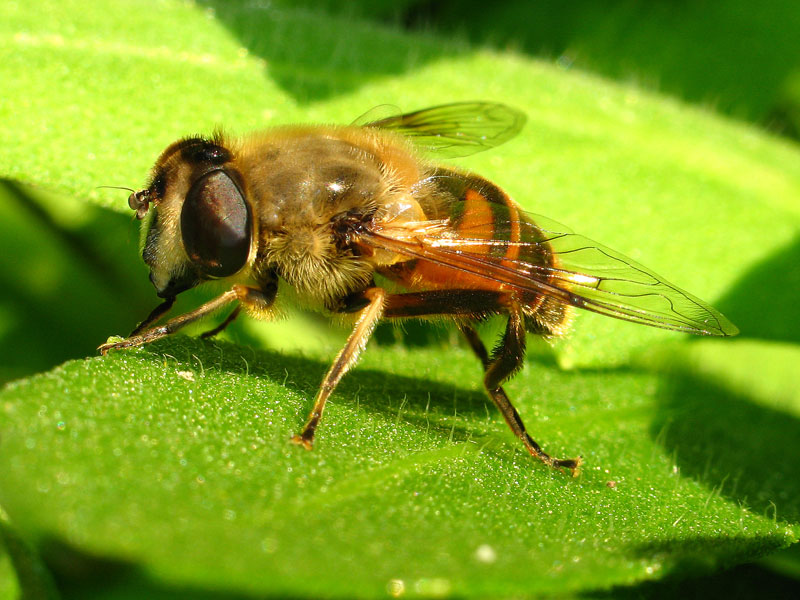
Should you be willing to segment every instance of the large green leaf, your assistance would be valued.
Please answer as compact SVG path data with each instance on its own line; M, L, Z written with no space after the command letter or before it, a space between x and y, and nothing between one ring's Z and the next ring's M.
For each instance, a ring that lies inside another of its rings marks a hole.
M732 287L745 271L791 244L797 229L799 171L793 151L749 131L729 127L670 103L655 101L635 92L510 56L460 52L432 41L365 26L346 40L333 34L353 24L307 13L220 6L221 19L183 4L165 3L158 12L135 4L120 17L121 5L93 18L74 19L85 11L60 2L34 14L18 5L6 5L3 67L7 90L0 104L0 174L98 200L102 205L125 208L124 193L94 189L99 184L139 185L159 150L178 137L223 123L234 132L297 119L347 121L369 107L386 101L409 108L474 97L500 98L527 111L531 122L523 134L500 151L461 162L504 184L528 209L545 214L632 256L709 301L733 289L724 309L735 322L740 315L739 305L753 301L751 290ZM629 350L672 335L588 317L560 353L565 364L625 362ZM308 89L309 79L324 87L324 94Z
M234 133L295 120L348 122L372 106L387 102L411 109L455 100L498 99L527 111L530 123L518 138L497 151L460 162L505 186L526 208L549 216L630 255L719 306L742 330L742 341L690 341L678 335L581 314L572 336L554 347L532 344L537 358L508 388L536 438L555 454L585 456L586 470L577 481L543 468L523 452L480 391L478 362L449 343L421 350L372 347L334 396L314 452L305 454L285 441L300 425L336 344L318 336L314 324L273 337L274 345L304 347L304 357L177 337L149 348L73 362L0 391L0 501L15 531L38 542L49 564L63 576L88 563L85 575L116 573L120 587L142 583L188 595L369 596L382 594L496 596L595 590L749 560L795 541L800 478L791 457L798 452L796 306L800 173L797 150L763 135L656 97L509 54L493 54L303 9L259 8L249 3L115 2L33 2L0 5L0 175L128 213L124 193L94 189L100 184L139 186L158 152L177 137L223 125ZM47 270L23 287L49 322L105 319L103 308L64 311L34 284L55 281ZM149 310L135 292L116 299L108 333L119 333L119 309L129 312L131 326ZM33 327L25 347L18 326L0 337L23 357L52 342ZM15 245L1 275L25 274L27 251L41 233ZM6 286L1 323L17 323L27 302ZM60 276L55 291L88 285ZM137 253L126 238L116 252Z
M675 374L671 383L654 374L607 371L566 373L533 364L509 387L536 435L556 455L584 454L587 469L575 480L533 462L511 437L477 387L478 363L462 350L382 350L367 357L358 372L347 378L329 409L314 452L306 452L287 443L298 428L326 364L187 339L176 339L145 349L66 364L52 372L8 387L4 393L2 500L19 525L40 538L55 537L86 552L130 562L169 584L298 595L371 596L397 585L421 594L489 595L586 590L733 562L769 552L795 539L785 520L798 518L797 466L778 460L766 470L746 426L756 421L759 432L783 422L767 409L750 404L699 375ZM789 456L798 451L797 420L777 431ZM709 397L699 418L687 407L686 390Z

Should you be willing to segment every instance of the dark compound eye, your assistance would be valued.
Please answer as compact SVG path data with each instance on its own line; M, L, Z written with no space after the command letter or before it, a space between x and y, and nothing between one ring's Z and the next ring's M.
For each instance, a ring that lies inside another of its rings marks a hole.
M215 170L203 176L193 184L185 199L181 214L181 228L184 247L190 259L203 274L213 277L226 277L235 273L243 267L247 260L250 244L250 216L247 204L239 188L224 170Z

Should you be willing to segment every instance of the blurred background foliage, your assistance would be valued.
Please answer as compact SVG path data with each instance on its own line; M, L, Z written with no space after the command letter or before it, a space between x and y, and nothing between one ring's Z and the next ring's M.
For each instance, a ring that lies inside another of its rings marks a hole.
M422 2L407 8L406 21L416 27L429 28L466 36L472 42L513 49L556 61L564 67L585 70L696 103L738 119L749 120L794 137L800 132L800 9L794 0L767 0L756 4L747 0L619 0L607 2L588 0L530 2L512 1L493 3L491 11L479 0Z
M556 62L565 69L578 69L679 98L732 117L757 123L778 133L796 138L800 133L800 10L795 0L768 0L755 4L748 0L574 0L568 2L511 0L492 2L491 7L479 0L406 0L399 2L356 2L344 4L344 11L415 30L441 33L473 44L516 51ZM343 10L341 2L302 0L298 3L312 9Z
M273 4L299 6L313 14L333 13L428 33L453 40L454 46L484 45L521 52L558 63L559 67L593 73L705 107L732 119L747 121L794 140L800 136L800 5L796 0L766 0L757 4L746 0L650 0L496 1L490 5L476 0L350 2L345 4L329 0L277 1ZM0 335L0 383L42 371L69 359L92 355L109 333L125 333L157 302L138 254L138 229L129 216L6 180L0 183ZM797 550L766 560L773 572L758 566L739 567L732 573L680 584L648 585L629 593L633 596L668 596L686 589L719 589L723 582L735 578L730 597L748 595L757 589L774 598L796 588ZM286 335L281 327L255 329L244 319L225 334L235 341L253 341L266 335L274 348L302 348L304 344L316 345L321 337L330 342L343 334L324 325L316 316L302 315L290 325L305 330L305 335ZM386 326L377 333L378 343L445 343L451 334L446 330L411 325L403 333ZM300 104L320 96L325 90L295 85ZM788 290L797 289L797 263L782 266L778 271L789 276ZM215 9L220 19L226 19L226 2L199 2ZM181 299L186 306L195 305L203 292ZM130 182L104 181L97 184L125 184Z

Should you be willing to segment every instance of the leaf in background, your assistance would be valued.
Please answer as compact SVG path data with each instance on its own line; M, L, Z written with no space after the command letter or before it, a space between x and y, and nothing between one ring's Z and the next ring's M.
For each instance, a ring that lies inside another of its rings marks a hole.
M130 311L143 312L152 302L152 292L147 285L145 270L138 259L136 234L130 229L131 219L65 196L44 193L0 181L0 255L7 257L0 270L0 382L32 374L69 359L90 355L106 339L110 331L128 331L135 319Z
M8 58L0 63L0 74L8 84L0 103L0 175L51 187L127 211L123 194L94 188L101 184L139 186L158 153L170 142L191 132L208 132L221 123L234 134L280 122L305 121L349 122L368 107L387 102L409 109L455 100L497 97L526 111L530 123L518 138L497 150L459 162L498 182L529 210L548 216L648 266L677 285L712 303L731 288L742 274L798 238L800 169L794 150L751 131L709 119L707 115L624 88L515 57L475 52L371 25L300 11L232 3L219 7L219 17L186 4L166 2L155 11L150 3L114 4L91 15L71 3L42 3L39 10L11 2L0 9L0 48ZM562 365L626 363L632 352L661 340L675 339L673 335L581 314L574 335L558 349ZM727 316L736 324L745 305L734 300ZM759 291L766 297L785 288L775 280ZM325 87L324 95L308 89L303 80ZM774 312L775 322L790 320L790 314ZM735 296L746 299L752 290L743 287ZM330 33L349 30L347 38ZM743 328L744 336L760 334Z
M754 11L749 0L729 0L717 3L628 1L605 3L594 0L574 0L567 4L555 1L499 0L489 12L479 0L442 1L407 7L404 20L438 32L456 31L477 43L519 49L537 56L551 57L564 67L591 71L622 81L635 81L640 85L699 104L706 104L719 112L768 124L778 116L773 113L782 100L784 109L797 110L800 93L789 84L797 75L800 46L796 32L800 26L800 13L794 0L771 0Z

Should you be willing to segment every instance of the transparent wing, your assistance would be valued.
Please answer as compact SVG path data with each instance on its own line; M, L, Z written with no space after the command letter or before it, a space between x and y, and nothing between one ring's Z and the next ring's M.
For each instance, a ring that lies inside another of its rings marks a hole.
M483 102L465 102L438 106L403 114L388 114L400 110L390 105L381 105L359 117L353 124L395 131L403 135L413 142L421 150L441 158L463 157L498 146L515 136L523 127L526 117L522 112L502 104Z
M546 218L493 204L491 219L483 212L473 218L468 214L461 216L457 229L447 220L422 222L413 227L377 229L364 234L364 240L371 245L414 258L428 261L504 285L524 293L546 294L567 304L616 318L650 326L703 335L729 336L738 333L738 329L723 315L705 302L672 284L632 259L580 235Z
M356 126L371 126L373 123L384 120L394 119L402 116L402 111L398 106L391 104L382 104L374 107L361 115L352 122L351 125Z

